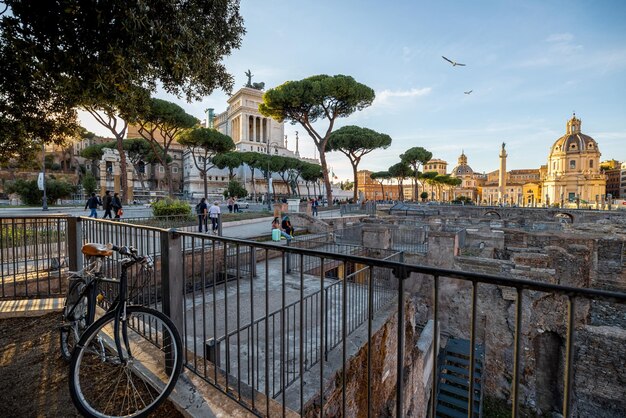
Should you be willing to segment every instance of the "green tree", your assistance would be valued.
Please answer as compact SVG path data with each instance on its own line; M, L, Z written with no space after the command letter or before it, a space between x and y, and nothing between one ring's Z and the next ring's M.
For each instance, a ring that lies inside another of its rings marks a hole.
M235 176L234 170L241 166L243 163L243 158L241 152L227 152L223 153L219 153L213 157L212 161L215 166L220 169L228 168L229 172L229 181L233 180Z
M419 169L420 166L426 164L432 157L432 153L421 147L415 147L408 149L405 153L400 155L401 161L409 165L413 170L413 182L414 190L413 195L416 199L418 195L418 179L420 174Z
M83 178L82 183L83 189L86 195L89 195L97 190L97 182L95 178L91 173L87 173Z
M89 91L97 104L118 104L102 100L115 92L122 96L132 88L142 87L154 92L158 86L177 96L185 95L188 100L203 98L217 88L230 91L234 81L221 60L239 46L245 31L237 0L208 1L202 0L162 0L130 2L123 0L105 0L94 2L67 0L34 3L26 0L6 0L1 3L8 9L0 12L0 126L0 158L13 155L29 143L43 139L50 141L62 140L77 128L75 108L83 102L84 92Z
M179 144L186 146L191 151L195 167L197 168L204 182L204 196L208 198L208 183L207 174L210 169L214 167L212 160L216 155L234 150L235 145L231 138L215 129L198 127L182 132L178 139Z
M413 175L413 171L410 166L405 163L401 161L400 163L395 164L388 169L390 176L398 180L398 196L399 200L404 201L403 183L404 179Z
M17 193L20 197L22 201L28 205L36 205L41 204L43 197L43 192L38 187L37 180L30 180L30 181L20 179L7 183L5 189L8 194ZM53 179L46 179L46 192L47 202L50 206L59 199L69 197L75 192L76 187L66 182Z
M236 180L231 180L228 185L228 189L223 192L224 198L228 198L230 196L237 198L245 198L248 194L247 190Z
M167 162L165 157L168 153L172 143L182 132L195 126L199 122L196 118L186 113L183 108L174 103L152 97L147 110L138 115L134 121L139 125L139 132L142 137L148 140L159 162L164 168L169 196L173 198L174 192L170 166ZM159 153L162 148L163 154Z
M264 115L272 118L280 122L287 120L294 124L299 123L307 132L312 139L319 152L328 204L332 206L332 193L325 154L328 142L337 118L346 117L355 112L371 105L375 97L374 91L367 86L357 82L351 76L339 75L332 76L324 75L317 75L298 81L289 81L275 88L268 90L263 96L263 103L259 105L259 111ZM326 118L328 124L324 130L318 131L313 125L318 121Z
M353 168L354 188L353 200L357 201L358 185L358 175L357 177L358 166L363 156L378 148L387 149L391 144L392 140L389 135L379 133L373 130L350 125L341 128L331 133L327 146L327 151L339 151L348 157Z
M390 171L380 171L378 172L374 172L370 174L370 178L376 181L380 184L381 187L382 199L385 200L385 193L383 181L391 179L392 177L389 172Z
M251 172L251 181L254 195L255 199L257 194L256 190L255 175L257 169L261 170L260 165L263 160L262 154L255 152L249 151L251 152L244 152L240 153L243 162L250 168Z
M314 188L313 193L315 195L319 194L315 191L315 186L319 180L323 178L322 170L320 165L309 163L304 162L301 166L300 171L300 175L304 181L307 188L307 197L311 198L310 191L310 184L312 183Z
M431 171L423 173L422 173L419 178L422 182L423 187L425 188L424 184L429 184L431 187L431 191L432 193L432 189L436 184L436 180L439 175L440 174L435 171ZM420 193L420 197L422 196L424 192ZM428 198L428 193L426 192L427 196L425 197ZM421 199L424 200L424 198Z

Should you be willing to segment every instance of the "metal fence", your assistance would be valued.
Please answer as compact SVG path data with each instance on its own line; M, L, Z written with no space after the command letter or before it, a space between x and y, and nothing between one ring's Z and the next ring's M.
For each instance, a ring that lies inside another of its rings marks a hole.
M0 218L0 298L26 298L65 294L63 277L68 265L67 239L68 235L66 217L49 216L41 217L22 217Z
M156 260L154 273L143 282L145 293L138 295L138 302L150 304L170 316L183 335L186 367L257 415L286 416L292 413L309 416L351 415L376 416L384 415L405 416L411 400L406 398L407 370L415 348L406 339L410 328L407 323L407 279L431 289L431 298L424 314L434 322L433 336L439 336L440 320L452 314L443 308L440 292L443 280L455 279L469 287L468 335L472 346L478 343L477 322L479 293L486 288L507 289L516 316L512 324L514 339L511 355L512 372L502 376L506 391L511 394L512 416L519 416L520 397L519 393L524 347L522 342L524 330L538 325L523 321L523 302L541 292L564 301L566 308L561 326L565 333L561 414L570 417L573 408L572 393L578 332L589 301L625 308L626 294L602 290L575 288L567 286L407 264L398 258L376 259L352 253L247 241L85 218L58 219L51 227L66 235L46 235L49 243L57 242L57 250L45 254L66 254L71 268L81 267L80 246L87 241L133 245ZM2 219L2 230L11 231L10 240L3 234L0 250L4 261L26 263L28 251L17 251L34 244L13 231L42 230L42 226L33 218ZM380 347L373 341L383 330L396 345L383 348L395 361L389 360L383 377L380 370ZM384 399L371 393L385 379L393 384L393 393ZM440 346L439 338L433 338L430 363L436 365ZM437 374L431 377L431 400L437 396ZM317 260L314 268L296 270L296 266L306 266L305 257ZM358 397L348 399L349 389L356 386L363 388ZM469 405L472 401L474 376L470 373ZM114 258L107 267L112 275L116 273ZM430 403L430 416L435 416L435 403ZM469 357L470 371L475 358ZM394 411L389 411L391 401Z

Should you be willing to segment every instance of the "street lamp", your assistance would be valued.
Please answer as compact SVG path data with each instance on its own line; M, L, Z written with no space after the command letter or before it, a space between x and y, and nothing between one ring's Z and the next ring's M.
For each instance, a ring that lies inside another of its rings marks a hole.
M272 145L275 145L275 149L279 144L276 142L268 142L267 147L267 157L268 155L267 162L267 203L268 211L271 211L270 189L270 182L271 178L270 171L270 149Z
M42 182L41 180L43 195L43 202L42 211L48 211L47 199L45 181L45 142L44 144L42 140Z

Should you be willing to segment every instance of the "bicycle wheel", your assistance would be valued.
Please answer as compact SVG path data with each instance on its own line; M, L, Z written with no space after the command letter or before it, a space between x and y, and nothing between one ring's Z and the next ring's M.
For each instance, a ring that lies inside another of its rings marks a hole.
M86 283L83 278L72 279L69 287L63 312L63 318L64 324L59 328L60 334L60 346L62 358L69 361L77 341L88 326L93 321L95 310L89 302L89 292L82 294Z
M162 313L149 308L138 306L128 306L126 310L126 322L119 321L119 338L122 349L122 360L116 348L114 337L114 325L116 312L107 313L86 330L78 343L71 360L69 382L70 393L75 405L82 414L89 417L145 417L165 400L174 387L182 368L182 345L180 335L169 318Z

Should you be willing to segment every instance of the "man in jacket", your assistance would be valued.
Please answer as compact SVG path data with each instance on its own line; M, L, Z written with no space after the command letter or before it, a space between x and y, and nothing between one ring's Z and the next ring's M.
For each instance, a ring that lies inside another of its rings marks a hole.
M85 208L85 210L90 209L90 212L89 217L97 218L97 210L99 202L99 200L95 193L91 193L91 197L87 200Z
M104 212L103 219L108 217L110 220L112 217L111 211L112 207L112 198L108 189L106 192L105 190L105 195L103 201L103 206Z

